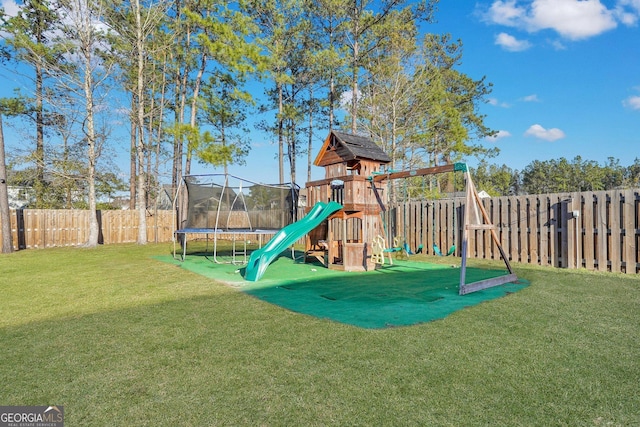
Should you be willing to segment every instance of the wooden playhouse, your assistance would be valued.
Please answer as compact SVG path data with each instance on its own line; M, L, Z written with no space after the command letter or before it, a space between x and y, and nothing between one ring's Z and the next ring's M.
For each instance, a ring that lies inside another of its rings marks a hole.
M384 185L380 182L375 183L370 178L381 171L383 167L391 161L388 155L369 138L335 131L331 131L322 146L313 164L325 168L325 178L321 180L311 181L306 184L308 212L318 202L336 201L344 207L306 236L306 256L321 260L327 268L349 271L362 271L374 269L376 265L371 259L371 243L376 236L385 234L381 214L384 204ZM374 185L379 186L374 191Z

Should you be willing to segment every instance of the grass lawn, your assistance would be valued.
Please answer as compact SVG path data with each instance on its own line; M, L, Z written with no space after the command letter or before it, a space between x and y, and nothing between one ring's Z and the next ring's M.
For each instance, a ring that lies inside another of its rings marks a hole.
M0 256L0 405L64 405L66 426L237 426L242 425L299 426L328 425L405 426L638 426L640 419L640 277L515 265L517 273L531 285L513 294L458 311L444 319L415 326L383 329L366 329L295 313L175 266L152 259L170 252L170 244L141 246L117 245L88 249L66 248L24 251ZM484 261L471 264L497 268L501 264Z

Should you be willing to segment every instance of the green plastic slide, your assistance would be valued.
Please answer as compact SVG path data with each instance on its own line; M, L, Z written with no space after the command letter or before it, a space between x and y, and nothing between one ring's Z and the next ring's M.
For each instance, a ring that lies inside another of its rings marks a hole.
M244 279L250 281L258 281L263 275L270 263L276 259L279 255L296 241L315 228L322 223L325 219L338 210L342 209L342 205L333 201L328 203L318 202L305 217L294 223L290 224L277 232L270 241L266 245L259 249L252 252L245 270Z

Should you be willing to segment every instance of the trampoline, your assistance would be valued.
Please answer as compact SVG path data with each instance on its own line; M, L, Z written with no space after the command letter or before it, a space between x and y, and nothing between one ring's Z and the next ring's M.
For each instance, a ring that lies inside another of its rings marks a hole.
M299 188L293 183L277 184L256 183L230 174L208 174L204 175L187 175L182 178L174 199L174 211L178 217L175 222L178 226L173 233L173 258L178 259L178 242L181 246L180 257L182 261L187 257L187 241L204 237L207 243L207 252L209 252L209 240L212 244L210 260L217 263L246 264L248 254L247 245L248 237L257 240L260 248L266 236L271 237L281 229L296 220ZM218 240L231 241L232 248L230 256L221 257L218 252Z

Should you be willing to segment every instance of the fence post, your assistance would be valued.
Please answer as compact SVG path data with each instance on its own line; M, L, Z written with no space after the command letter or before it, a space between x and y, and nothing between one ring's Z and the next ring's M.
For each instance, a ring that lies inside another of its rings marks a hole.
M24 214L24 209L20 208L21 209L16 209L16 220L17 240L17 244L18 250L25 249L27 248L26 243L26 234Z
M621 272L621 249L622 239L621 220L623 196L619 190L617 190L612 193L611 202L611 213L609 230L610 228L609 259L612 272Z
M636 232L635 210L636 202L636 193L632 190L625 190L623 196L622 218L623 222L622 227L624 231L624 239L623 250L622 252L625 271L626 274L632 274L636 273L637 268L636 253L637 255L636 241L637 243Z
M528 254L526 262L532 264L539 264L539 251L538 230L541 228L538 222L537 209L537 198L533 198L526 196L525 199L526 200L527 218L526 224L528 239Z
M578 234L577 230L580 219L579 212L574 205L575 199L571 197L561 201L561 226L560 230L561 234L561 264L564 268L575 269L579 267L581 263L578 260L578 239Z
M97 243L101 245L104 244L103 224L102 223L102 210L97 209L99 210L96 210L96 215L98 226L98 241Z
M607 251L608 247L608 223L609 225L608 216L608 195L604 192L598 192L597 197L598 197L597 204L596 220L597 236L597 270L602 271L608 271L608 255Z

